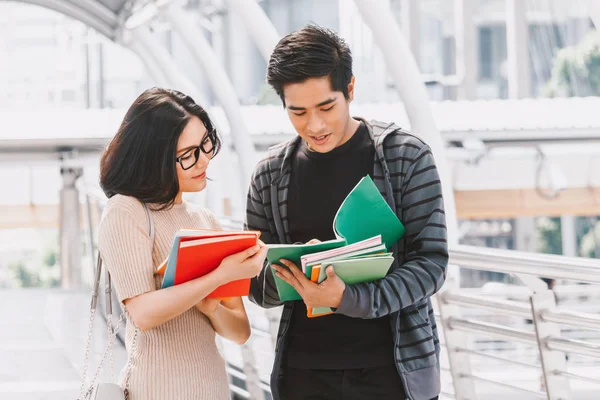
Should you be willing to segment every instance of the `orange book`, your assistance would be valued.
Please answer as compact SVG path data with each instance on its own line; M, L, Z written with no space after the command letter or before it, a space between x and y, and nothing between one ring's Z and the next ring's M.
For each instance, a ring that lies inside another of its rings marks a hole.
M311 281L317 283L320 272L322 265L316 265L312 267L311 274ZM307 308L307 317L310 318L314 318L327 315L333 314L333 312L327 313L317 314L313 314L313 309L311 308Z
M162 288L164 288L183 283L205 275L216 269L225 257L238 253L256 245L261 232L249 231L238 232L234 231L186 230L176 233L171 252L168 259L159 267L158 273L164 273ZM227 298L245 296L249 294L250 279L243 279L230 282L221 286L207 296L207 298Z

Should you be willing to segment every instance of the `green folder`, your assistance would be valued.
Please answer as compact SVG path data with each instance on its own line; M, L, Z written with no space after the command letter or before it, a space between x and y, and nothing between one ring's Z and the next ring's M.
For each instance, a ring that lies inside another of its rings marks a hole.
M271 264L284 265L280 263L281 258L294 262L299 268L301 264L301 257L304 255L333 249L344 246L346 243L344 239L337 239L314 244L286 245L268 245L267 261ZM281 301L287 301L302 300L301 296L293 287L283 280L276 276L274 270L272 271L274 275L277 289Z
M342 203L336 214L333 223L333 229L336 239L314 245L269 245L267 258L270 263L279 264L280 259L288 259L300 267L300 256L330 249L358 242L378 235L382 235L382 241L388 249L404 235L405 228L382 196L371 178L367 175L358 182ZM301 297L293 287L275 275L273 270L276 285L281 301L301 300Z
M349 245L378 235L382 235L382 241L389 250L405 233L405 228L380 193L370 176L366 176L359 182L346 198L340 207L334 219L333 225L336 237L344 237Z
M335 272L339 278L343 280L346 284L350 285L358 283L370 282L384 278L387 274L395 258L389 255L365 257L329 262L321 268L318 280L319 284L326 279L326 267L330 265L333 266ZM328 307L317 307L312 310L313 315L325 314L333 311Z

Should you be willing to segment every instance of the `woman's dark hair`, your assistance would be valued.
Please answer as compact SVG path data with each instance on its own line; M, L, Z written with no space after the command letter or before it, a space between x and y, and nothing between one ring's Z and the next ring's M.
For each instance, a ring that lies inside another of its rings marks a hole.
M213 125L206 111L190 97L178 91L159 88L152 88L145 91L136 99L127 112L118 131L101 157L100 166L100 186L108 198L117 194L132 196L146 203L158 204L160 209L166 209L172 206L179 190L176 166L176 157L177 145L180 135L191 118L198 117L210 133L213 129ZM215 131L213 158L220 148L221 142Z
M332 30L315 25L308 25L302 29L291 33L281 39L276 46L270 58L267 69L267 81L274 89L285 105L283 89L286 84L299 83L303 82L310 78L317 78L329 76L332 90L342 92L347 100L349 98L348 87L352 77L352 57L351 52L346 42Z

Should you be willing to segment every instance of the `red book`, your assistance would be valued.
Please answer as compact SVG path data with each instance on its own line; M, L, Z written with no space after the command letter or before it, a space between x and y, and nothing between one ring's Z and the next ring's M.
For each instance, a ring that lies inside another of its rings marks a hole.
M174 273L169 271L169 267L167 266L163 283L163 288L172 285L164 281L173 279L173 285L181 284L205 275L215 270L226 257L243 251L257 244L260 233L252 231L236 232L202 230L195 233L189 230L185 236L177 237L173 246L177 246ZM207 296L207 298L228 298L245 296L249 295L250 279L243 279L230 282L221 286ZM159 273L166 269L160 268ZM172 264L171 259L167 264ZM170 279L166 278L173 275Z

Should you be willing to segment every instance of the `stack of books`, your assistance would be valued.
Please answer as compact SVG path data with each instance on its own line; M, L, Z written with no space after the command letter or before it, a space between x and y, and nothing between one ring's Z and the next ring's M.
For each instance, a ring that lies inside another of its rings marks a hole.
M251 231L221 231L202 229L183 229L175 233L170 253L166 260L158 267L157 274L164 274L162 288L166 288L183 283L204 276L217 268L225 257L238 253L256 245L261 232ZM248 295L250 286L250 279L243 279L230 282L221 286L207 296L209 298L219 298L223 299Z
M326 278L326 267L332 266L336 274L348 285L369 282L385 278L395 260L389 249L405 234L405 228L380 193L370 177L366 176L355 187L346 198L336 213L333 224L333 229L336 239L319 243L299 245L270 245L267 256L269 263L283 266L279 260L285 259L293 262L302 269L308 279L321 284ZM290 285L274 274L280 301L294 301L302 299L299 293ZM313 317L331 314L332 310L327 307L308 309L308 316Z

